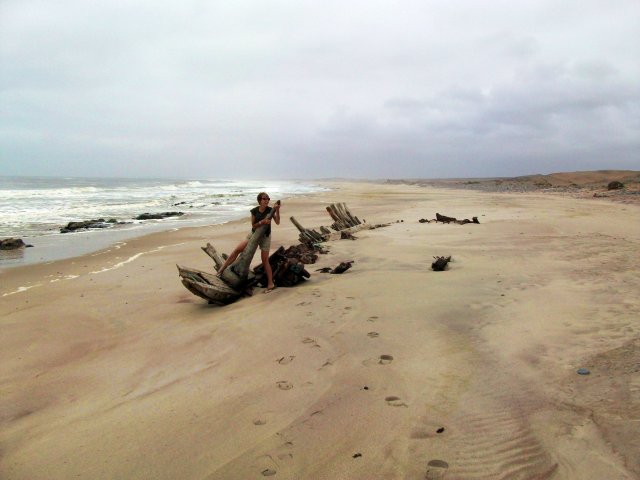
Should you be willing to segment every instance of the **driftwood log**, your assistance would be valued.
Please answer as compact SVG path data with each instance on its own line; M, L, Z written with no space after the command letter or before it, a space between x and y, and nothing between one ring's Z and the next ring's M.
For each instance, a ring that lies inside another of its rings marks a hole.
M346 270L350 269L352 265L354 262L354 260L349 260L351 261L341 262L340 264L333 268L329 267L325 267L317 270L315 270L323 273L340 274L344 273Z
M434 257L435 259L431 266L433 271L443 271L446 269L447 265L451 260L451 256L445 257L441 256L439 257Z
M201 247L202 250L214 260L215 264L215 270L217 271L221 268L224 263L225 259L221 257L221 256L209 242L205 247Z
M244 292L233 289L222 280L215 275L211 273L188 267L177 265L179 275L184 286L192 293L206 300L211 304L225 305L234 302L244 294Z
M436 218L431 220L425 219L419 219L419 223L429 223L433 222L450 223L456 223L462 225L466 224L471 223L479 224L480 223L477 217L472 217L472 220L467 219L459 220L454 217L447 216L436 213Z
M477 217L472 217L472 220L465 219L463 220L459 220L454 217L450 217L436 213L436 220L437 222L448 223L455 223L463 225L461 224L474 223L478 224L481 222L479 222Z

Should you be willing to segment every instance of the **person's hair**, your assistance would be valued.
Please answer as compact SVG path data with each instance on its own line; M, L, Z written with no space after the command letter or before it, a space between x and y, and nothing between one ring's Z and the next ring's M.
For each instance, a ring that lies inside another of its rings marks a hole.
M257 199L258 203L259 203L262 196L268 196L266 197L270 196L265 192L261 192L257 195Z

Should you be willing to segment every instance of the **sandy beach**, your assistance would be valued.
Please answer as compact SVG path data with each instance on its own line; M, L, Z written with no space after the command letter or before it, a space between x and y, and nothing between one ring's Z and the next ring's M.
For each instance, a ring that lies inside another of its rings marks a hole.
M284 200L282 225L273 229L273 247L298 244L298 231L288 219L292 215L308 229L332 223L323 207L333 202L346 202L354 214L370 223L390 223L386 227L356 233L357 240L331 240L304 284L246 298L226 307L212 306L187 291L180 282L175 263L213 271L213 262L199 248L209 242L226 253L247 233L248 221L158 233L127 241L124 245L73 259L9 269L0 272L0 478L4 480L133 479L490 479L640 479L640 274L640 205L614 203L607 199L528 193L481 192L406 184L332 183L334 190ZM480 224L419 223L420 218L434 218L436 212L459 218L479 217ZM354 267L339 276L315 271L351 259ZM433 256L453 256L447 271L431 271Z

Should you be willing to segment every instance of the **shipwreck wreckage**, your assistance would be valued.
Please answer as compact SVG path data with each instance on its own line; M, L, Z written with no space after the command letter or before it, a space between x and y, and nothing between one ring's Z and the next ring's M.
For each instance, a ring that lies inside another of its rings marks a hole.
M351 238L354 232L377 227L362 221L352 214L345 203L333 203L325 208L333 221L329 228L320 225L319 230L305 228L293 217L289 218L299 231L300 245L286 250L281 246L268 258L272 267L274 281L277 286L292 286L311 275L304 269L305 263L313 263L317 257L313 253L317 245L327 241L343 238ZM224 270L220 277L213 273L179 265L177 265L179 275L183 284L189 291L213 304L224 305L234 302L248 293L253 286L263 281L263 268L261 264L251 271L250 265L267 227L262 226L257 228L249 240L246 248L230 266ZM215 271L219 270L227 257L219 254L211 244L207 244L202 250L213 259ZM272 210L267 218L271 219L276 210ZM316 257L309 262L310 256Z

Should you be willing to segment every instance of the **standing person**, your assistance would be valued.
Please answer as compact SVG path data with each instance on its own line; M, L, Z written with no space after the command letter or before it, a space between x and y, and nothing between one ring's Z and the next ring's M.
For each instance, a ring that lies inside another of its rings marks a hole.
M218 271L217 276L220 277L225 269L235 261L239 254L245 250L249 240L258 227L263 225L267 226L259 245L261 252L261 258L264 269L267 276L267 288L264 293L272 291L275 287L273 280L273 275L269 260L269 254L271 243L271 220L266 218L269 214L275 208L274 214L272 218L278 226L280 223L280 205L279 203L273 208L269 206L270 198L266 192L262 192L257 195L258 206L251 209L251 223L252 229L245 239L239 243Z

